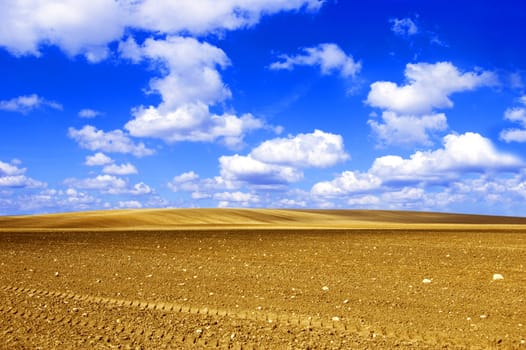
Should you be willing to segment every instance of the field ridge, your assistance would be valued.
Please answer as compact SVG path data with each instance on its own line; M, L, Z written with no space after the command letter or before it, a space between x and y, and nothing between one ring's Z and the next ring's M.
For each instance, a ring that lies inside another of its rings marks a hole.
M141 229L145 230L168 229L187 229L264 228L390 228L433 227L444 228L461 225L468 226L519 226L526 225L526 217L514 217L410 211L368 210L319 210L297 209L139 209L137 210L119 210L93 211L21 216L0 216L0 230L17 229L96 229L123 229Z

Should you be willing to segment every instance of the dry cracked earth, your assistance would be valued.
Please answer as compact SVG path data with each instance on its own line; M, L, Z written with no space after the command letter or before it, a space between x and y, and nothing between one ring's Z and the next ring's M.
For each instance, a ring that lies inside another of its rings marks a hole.
M526 348L526 233L505 231L301 230L261 230L142 232L0 232L0 349L214 349L388 349L446 349ZM493 274L501 274L504 279L494 280Z

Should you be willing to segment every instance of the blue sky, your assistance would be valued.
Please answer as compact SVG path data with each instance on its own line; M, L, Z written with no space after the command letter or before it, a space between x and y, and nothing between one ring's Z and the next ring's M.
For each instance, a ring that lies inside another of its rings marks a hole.
M1 0L0 11L0 214L23 214L121 208L184 207L360 208L445 211L513 215L524 215L526 198L526 49L526 5L520 0L461 2L428 1L210 0L152 1Z

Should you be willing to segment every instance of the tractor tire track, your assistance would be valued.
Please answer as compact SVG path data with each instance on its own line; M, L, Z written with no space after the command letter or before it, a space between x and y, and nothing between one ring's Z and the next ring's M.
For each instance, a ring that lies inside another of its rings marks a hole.
M208 317L222 319L233 319L256 322L262 327L273 327L303 329L319 331L328 331L337 335L344 336L366 343L375 344L384 342L398 346L416 347L432 347L438 345L455 347L455 342L442 336L431 334L423 336L409 332L402 334L385 329L375 329L359 321L345 320L332 320L314 316L247 310L217 309L193 305L165 302L156 302L144 300L105 297L67 292L53 291L15 286L1 286L1 291L24 298L48 298L65 302L75 302L112 308L126 308L138 311L167 314L186 314L198 317ZM259 349L263 345L238 341L233 336L228 338L216 336L206 338L198 334L181 333L169 328L144 327L140 324L132 326L110 323L106 320L88 318L78 314L55 314L50 310L27 310L19 306L0 304L0 314L52 323L65 327L72 327L89 330L94 335L92 341L105 344L125 342L144 344L157 343L167 347L209 348L230 349Z

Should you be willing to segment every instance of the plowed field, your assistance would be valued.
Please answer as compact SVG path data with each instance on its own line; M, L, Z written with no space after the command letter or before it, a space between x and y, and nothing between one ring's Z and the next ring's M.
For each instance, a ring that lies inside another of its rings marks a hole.
M429 348L526 348L526 231L518 229L476 228L458 230L451 227L442 230L406 229L241 229L141 231L80 231L57 230L44 232L5 229L0 235L0 349L83 349L130 348L134 349L185 348L282 349ZM493 279L499 273L504 279Z

